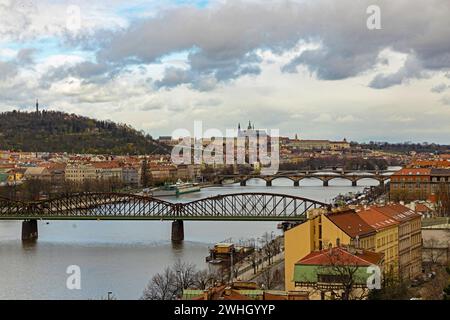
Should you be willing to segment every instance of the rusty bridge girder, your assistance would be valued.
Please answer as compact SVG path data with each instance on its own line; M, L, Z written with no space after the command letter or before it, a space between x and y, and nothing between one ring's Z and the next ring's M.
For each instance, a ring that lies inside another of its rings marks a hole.
M0 199L0 220L31 220L35 219L50 220L215 220L219 221L234 220L261 221L303 221L308 210L327 206L327 204L313 200L289 195L269 193L243 193L219 195L186 203L173 203L155 198L131 194L111 193L80 193L60 197L55 199L33 202L17 202L6 199Z

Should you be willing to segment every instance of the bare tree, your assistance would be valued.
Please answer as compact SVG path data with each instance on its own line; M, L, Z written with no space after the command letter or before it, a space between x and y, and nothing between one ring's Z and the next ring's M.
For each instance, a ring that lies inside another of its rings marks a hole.
M319 281L329 284L329 290L336 299L343 300L358 300L366 298L369 292L364 286L366 280L357 274L361 267L355 263L354 259L349 256L341 254L338 250L331 249L327 254L328 263L318 268L318 273ZM362 290L354 290L358 288Z
M440 183L436 192L436 198L437 210L436 210L440 216L450 217L450 185L445 183Z
M143 295L141 299L146 300L175 300L177 297L177 287L175 281L175 275L171 268L167 267L162 274L159 273L154 276L153 277L145 289Z
M276 253L276 248L275 241L273 237L273 236L274 235L267 232L265 233L264 233L261 240L262 246L262 251L264 255L264 260L267 260L269 265L273 263L273 257Z
M274 270L270 267L268 267L262 271L260 276L260 280L259 282L262 287L267 290L275 289L277 286L281 284L282 279L281 274L278 269Z
M177 260L173 268L173 271L175 279L176 295L181 296L184 289L192 288L195 284L196 280L197 272L195 265Z
M198 271L195 275L195 281L194 279L195 285L194 283L195 288L202 290L204 290L214 285L215 281L219 280L219 275L217 274L212 273L207 270L200 270L202 271Z
M437 238L433 237L428 240L424 241L423 249L425 258L426 260L427 261L433 265L441 264L445 262L443 261L444 257L446 257L448 249L448 245L449 244L444 241L439 241Z

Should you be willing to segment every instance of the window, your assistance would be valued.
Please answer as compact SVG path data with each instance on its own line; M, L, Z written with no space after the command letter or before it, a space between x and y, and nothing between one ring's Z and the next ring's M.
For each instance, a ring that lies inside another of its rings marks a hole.
M324 274L318 274L318 282L327 283L345 283L349 281L350 280L350 276L348 275L344 275Z

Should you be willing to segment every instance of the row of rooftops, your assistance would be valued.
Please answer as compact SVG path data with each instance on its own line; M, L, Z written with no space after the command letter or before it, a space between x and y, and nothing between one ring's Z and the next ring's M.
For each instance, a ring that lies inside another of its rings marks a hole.
M368 207L356 207L358 208L325 213L327 218L351 238L366 237L384 229L392 227L414 219L421 219L420 214L401 204L395 204L397 203L380 206L376 205ZM383 254L350 246L338 246L332 247L318 251L313 251L298 261L295 265L315 265L319 266L335 264L352 265L366 267L373 265L379 265L384 257Z
M369 235L386 228L394 226L413 219L420 218L420 214L401 204L390 204L382 206L377 206L363 207L342 211L326 213L325 216L349 236L353 238Z
M450 168L403 168L396 172L391 176L397 176L450 176Z

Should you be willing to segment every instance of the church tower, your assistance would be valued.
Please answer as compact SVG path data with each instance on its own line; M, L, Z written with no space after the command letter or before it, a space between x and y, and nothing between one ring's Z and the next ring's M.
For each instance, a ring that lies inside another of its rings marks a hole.
M38 99L36 99L36 112L38 115L39 111L39 106Z

